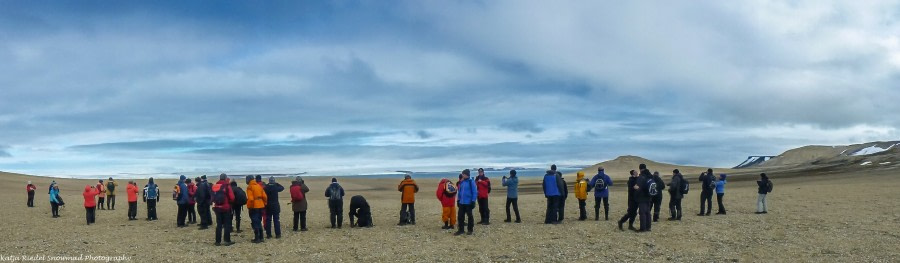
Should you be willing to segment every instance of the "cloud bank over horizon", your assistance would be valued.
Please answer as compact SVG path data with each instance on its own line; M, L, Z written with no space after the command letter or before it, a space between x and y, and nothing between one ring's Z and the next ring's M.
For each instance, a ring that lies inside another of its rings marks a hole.
M637 155L662 162L721 167L735 166L749 155L778 154L787 149L812 144L846 144L899 139L900 82L900 2L764 1L665 3L637 1L622 3L548 3L539 1L399 2L357 1L244 3L203 1L173 2L28 1L2 3L0 16L0 86L0 170L45 175L71 175L205 171L365 172L483 166L544 166L549 163L591 164L623 155Z

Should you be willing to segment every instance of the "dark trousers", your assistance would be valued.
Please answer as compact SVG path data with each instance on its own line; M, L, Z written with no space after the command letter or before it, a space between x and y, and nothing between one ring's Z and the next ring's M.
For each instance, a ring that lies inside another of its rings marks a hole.
M653 221L657 221L659 218L660 211L662 202L663 202L663 197L660 193L658 195L652 198L651 209L652 207L653 213Z
M719 213L723 214L726 213L725 206L724 208L723 201L724 193L717 193L718 212Z
M651 229L651 208L650 210L651 203L649 202L640 202L638 204L640 220L640 226L639 230L650 231Z
M99 197L98 195L97 207L95 207L95 212L96 214L96 209L99 209L104 210L105 201L105 197Z
M580 199L578 200L579 206L579 220L584 220L587 218L586 205L586 200L582 200Z
M187 207L187 223L196 223L197 216L194 204L188 204Z
M86 210L86 218L87 224L90 224L95 223L96 215L96 207L91 207L89 208L85 208Z
M488 203L488 198L478 198L477 200L478 208L480 216L480 223L489 223L490 215L490 211Z
M188 213L188 209L189 205L187 204L179 204L178 206L176 222L178 227L179 226L186 226L185 221Z
M558 221L558 213L560 196L548 196L547 199L547 204L545 220L545 224L550 224Z
M343 218L343 204L342 200L329 200L328 202L330 214L330 222L332 227L341 227Z
M242 210L243 205L232 205L232 214L234 217L234 225L236 230L240 232L240 226Z
M197 211L200 221L200 226L206 227L212 225L212 217L210 207L211 205L208 203L203 204L199 203L197 205L198 213Z
M565 210L566 199L568 199L564 196L559 197L558 206L557 212L558 210L558 216L557 220L558 222L562 222L564 218Z
M626 214L617 222L620 224L622 224L628 220L629 226L633 228L633 224L637 215L638 206L637 203L633 202L629 202Z
M349 219L351 226L355 225L361 227L369 227L373 226L373 224L370 210L366 208L351 208L349 214L348 212Z
M107 201L106 206L107 204L107 209L109 209L111 210L115 208L116 198L116 196L114 195L111 195L107 196Z
M134 202L128 202L128 218L131 219L136 219L137 207L137 203L136 201Z
M517 203L518 198L507 198L506 201L505 209L506 213L506 221L511 221L510 207L512 206L516 218L516 222L520 222L521 221L518 206L518 201Z
M281 236L280 216L280 212L267 211L265 215L265 230L267 237L272 237L272 229L274 225L274 232L276 236Z
M303 212L293 212L293 229L294 231L298 230L298 221L299 219L299 223L300 229L306 229L306 211L301 211Z
M701 195L700 210L700 214L710 214L712 209L712 195L713 195L712 191L702 191L700 197Z
M251 226L253 230L254 234L254 240L263 240L262 217L263 209L259 208L257 209L249 209L249 214L251 221Z
M231 242L232 220L232 214L231 210L224 212L216 212L216 220L215 243L217 244L221 242L223 235L224 230L224 240L227 244Z
M27 206L30 207L34 207L33 200L34 202L34 191L29 191L28 193Z
M408 203L410 204L403 203L401 206L401 213L404 212L408 212L409 216L409 221L414 224L416 220L415 219L415 207L414 203Z
M457 217L458 227L458 232L463 232L466 225L469 233L473 232L474 228L474 217L473 212L475 204L459 204L459 208ZM468 221L465 219L468 218Z
M671 216L671 218L680 220L682 217L682 207L681 203L682 199L680 198L674 198L670 197L669 207Z
M604 209L605 216L605 220L608 220L609 208L609 206L608 197L595 197L595 204L594 208L595 214L595 220L599 220L599 210L601 206L601 202L602 202Z
M156 204L157 200L155 199L150 199L146 201L147 205L147 219L150 220L156 220L158 219L156 211Z
M54 202L51 202L51 208L52 216L59 216L59 204Z

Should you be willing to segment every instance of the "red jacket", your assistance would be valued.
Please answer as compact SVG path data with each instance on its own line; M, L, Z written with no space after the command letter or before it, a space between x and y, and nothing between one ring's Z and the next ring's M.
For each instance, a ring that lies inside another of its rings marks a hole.
M214 209L221 211L231 211L231 204L235 199L234 193L230 186L230 182L226 179L227 180L219 180L216 184L211 187L212 191L211 194L213 198ZM225 189L225 202L222 204L215 204L215 198L216 192L217 192L224 187Z
M36 190L36 186L32 184L28 184L26 187L27 192L34 192Z
M128 202L137 202L137 198L138 188L134 185L129 183L126 188L126 192L128 197Z
M491 186L490 181L486 176L480 178L476 177L476 182L478 190L478 199L484 199L488 198L489 193L491 190Z
M96 207L96 202L95 197L100 194L100 190L91 188L91 186L87 185L84 190L83 194L84 200L84 207L87 208L92 208Z
M188 191L188 195L189 199L188 204L191 205L195 205L196 203L195 199L194 197L197 190L197 188L196 184L192 183L188 183L186 184Z
M438 199L441 203L442 207L452 207L455 205L456 193L450 193L446 192L448 184L452 185L449 179L442 179L437 188L436 195ZM458 184L456 185L457 189L458 189Z

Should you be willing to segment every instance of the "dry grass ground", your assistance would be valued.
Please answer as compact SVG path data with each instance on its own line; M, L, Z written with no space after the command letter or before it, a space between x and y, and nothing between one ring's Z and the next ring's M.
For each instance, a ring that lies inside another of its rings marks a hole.
M612 191L610 221L577 221L577 203L574 197L568 198L565 223L561 225L543 225L544 197L532 191L521 196L519 202L524 222L520 224L503 223L505 191L496 189L491 199L492 226L476 226L475 235L457 237L440 228L440 206L433 193L437 180L418 180L422 190L417 197L417 226L395 227L400 203L395 180L343 179L348 196L359 194L366 196L373 208L376 228L328 230L327 209L323 195L326 180L307 178L311 186L309 220L310 232L290 232L291 214L282 213L284 238L251 245L249 230L235 236L236 245L229 247L213 247L213 230L179 229L175 227L175 204L170 200L163 200L159 206L159 222L127 221L125 197L120 197L116 211L99 211L96 225L86 225L80 192L88 180L59 180L68 204L61 212L62 218L52 219L45 192L49 179L9 174L0 174L0 198L6 201L0 208L0 234L5 237L0 243L0 255L127 255L131 260L194 262L218 261L247 262L270 261L284 262L385 261L463 262L468 261L532 261L551 262L574 261L783 262L900 262L900 203L895 192L900 188L900 178L895 171L879 171L871 173L808 174L782 177L772 174L777 186L769 198L770 214L755 215L756 186L751 177L736 178L727 185L726 203L729 213L724 216L698 217L699 193L694 191L684 200L685 214L683 222L656 222L651 233L620 232L614 223L625 211L625 194L620 182ZM35 208L25 207L24 183L33 180L39 187ZM140 202L138 217L145 217L145 206ZM249 229L249 220L244 215L243 228ZM289 202L286 191L281 197L283 203ZM526 188L537 181L522 181ZM174 181L163 181L166 190ZM495 178L495 187L499 187L499 178ZM589 211L594 202L588 200Z

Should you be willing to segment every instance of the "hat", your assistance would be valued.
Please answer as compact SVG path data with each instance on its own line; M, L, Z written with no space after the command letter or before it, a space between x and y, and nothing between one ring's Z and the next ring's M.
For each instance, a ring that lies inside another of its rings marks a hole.
M554 171L558 170L557 169L557 166L554 164L552 164L550 169Z
M262 180L262 179L261 175L256 175L255 178L256 181L261 182Z
M480 172L484 172L484 169L482 168L478 168L479 173Z
M220 174L219 178L220 180L224 180L227 179L227 175L225 173L221 173L223 174Z
M604 168L602 166L598 166L598 172L603 171L604 171Z
M724 180L725 178L726 180L727 175L725 174L720 174L720 178Z
M679 169L674 169L673 172L673 174L680 174L680 173Z
M187 177L184 175L180 175L179 179L180 181L184 181Z
M404 178L407 179L411 179L411 175L407 174L406 174Z
M337 180L334 176L331 180L332 183L336 183L337 181Z
M109 177L109 180L113 180L113 178L111 177Z
M231 181L230 184L231 186L235 186L236 187L237 186L237 182L235 181Z
M98 181L101 183L104 181L101 179Z
M247 183L249 184L250 182L254 180L254 177L251 175L247 175L245 178Z
M647 168L646 164L641 163L640 165L639 163L639 170L643 170L647 169Z
M466 175L470 175L470 170L468 169L464 169L462 172L462 174Z
M202 175L200 178L203 180L207 180L207 176L206 175Z
M276 183L275 178L274 176L270 176L268 180L270 184L271 183Z
M514 177L515 177L517 173L516 170L513 169L509 171L509 174Z

